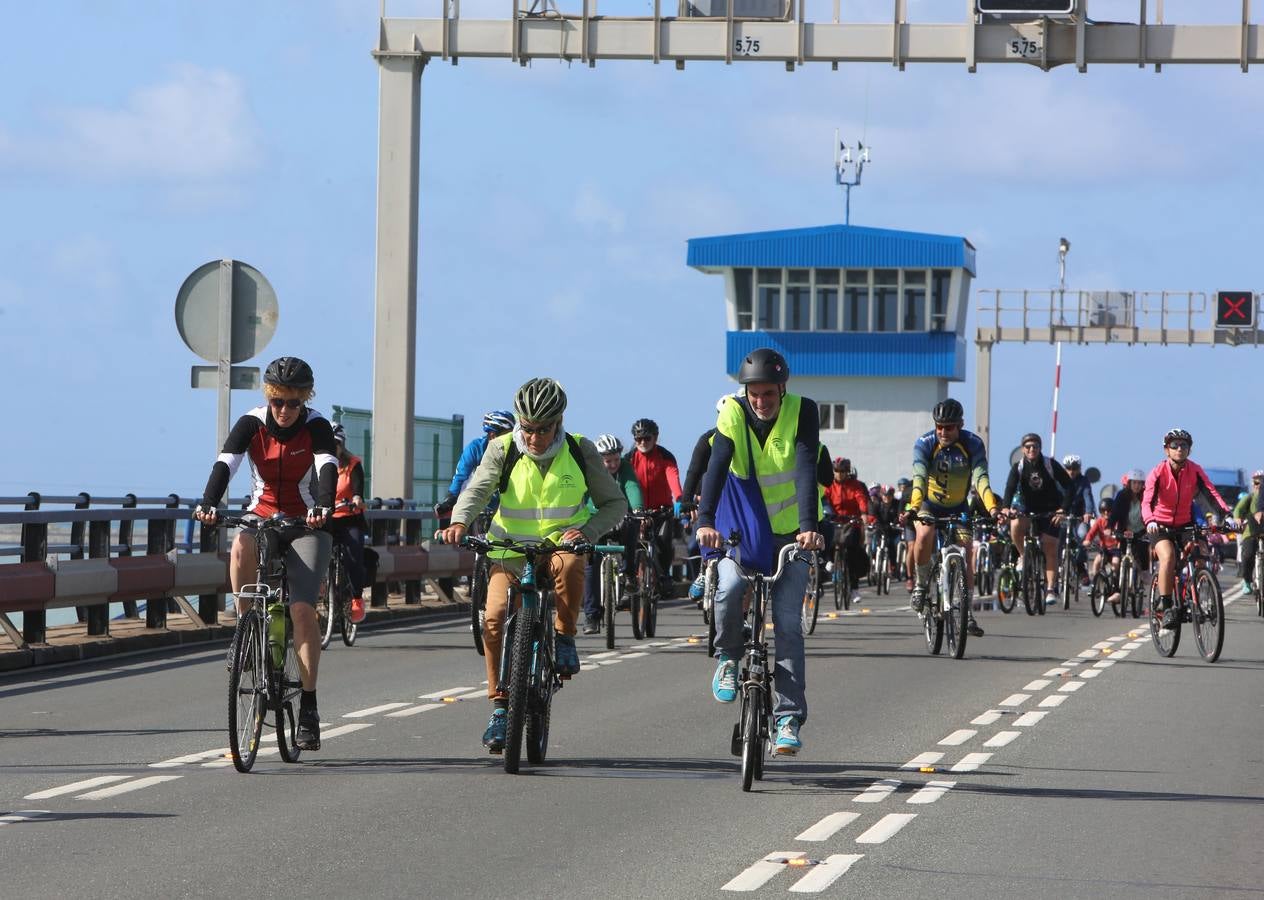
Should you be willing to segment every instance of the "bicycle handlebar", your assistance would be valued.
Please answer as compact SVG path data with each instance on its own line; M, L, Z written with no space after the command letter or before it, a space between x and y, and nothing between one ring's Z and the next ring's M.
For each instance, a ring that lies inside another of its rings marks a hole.
M304 518L290 517L278 513L265 519L254 515L233 516L219 515L215 523L204 523L207 527L220 528L272 528L277 529L291 527L311 528Z

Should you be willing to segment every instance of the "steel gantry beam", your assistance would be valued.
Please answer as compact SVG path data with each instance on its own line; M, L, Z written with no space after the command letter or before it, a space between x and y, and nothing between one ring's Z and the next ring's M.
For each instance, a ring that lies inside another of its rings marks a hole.
M415 368L420 80L426 61L435 58L456 63L462 57L504 58L526 66L533 58L585 63L619 60L671 61L680 69L689 62L782 63L788 70L807 63L884 63L900 68L921 63L958 64L973 72L979 64L1033 65L1046 71L1065 64L1084 72L1092 65L1129 64L1161 70L1165 64L1236 65L1244 72L1264 59L1264 34L1251 20L1250 0L1241 0L1241 17L1224 24L1177 24L1164 21L1163 0L1155 0L1153 22L1147 0L1138 0L1136 22L1092 22L1088 17L1089 0L1079 0L1073 17L1015 20L977 16L975 0L957 0L963 18L948 22L910 22L905 0L893 0L889 23L840 22L842 3L834 0L832 21L808 21L803 0L783 0L778 18L735 17L732 3L718 3L719 15L697 16L697 3L682 0L679 16L663 15L676 9L676 2L653 0L651 15L625 16L598 14L597 0L566 0L569 10L550 0L504 0L505 19L462 19L459 0L435 0L438 18L390 18L382 0L378 44L373 53L380 70L374 386L371 461L376 494L411 498ZM987 429L987 397L979 402Z

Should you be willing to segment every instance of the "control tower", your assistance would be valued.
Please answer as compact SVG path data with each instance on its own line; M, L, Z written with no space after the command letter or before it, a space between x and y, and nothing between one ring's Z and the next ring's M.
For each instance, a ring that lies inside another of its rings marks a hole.
M966 238L847 225L826 226L689 239L686 264L707 273L723 275L726 301L726 371L734 378L745 355L762 345L776 348L789 361L793 392L815 399L821 410L821 438L832 455L850 457L862 481L890 483L910 472L913 440L932 427L930 409L950 393L949 383L964 381L966 310L975 264L975 249Z

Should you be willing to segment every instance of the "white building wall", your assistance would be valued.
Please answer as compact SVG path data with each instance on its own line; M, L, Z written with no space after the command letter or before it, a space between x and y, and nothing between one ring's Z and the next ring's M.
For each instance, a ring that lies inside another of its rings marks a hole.
M950 395L948 380L935 378L893 377L791 377L790 390L820 403L846 403L846 426L844 431L826 430L821 431L821 440L829 449L831 458L841 456L850 458L861 480L868 484L875 482L894 483L898 478L910 476L912 460L912 446L916 438L933 428L931 412L936 403Z

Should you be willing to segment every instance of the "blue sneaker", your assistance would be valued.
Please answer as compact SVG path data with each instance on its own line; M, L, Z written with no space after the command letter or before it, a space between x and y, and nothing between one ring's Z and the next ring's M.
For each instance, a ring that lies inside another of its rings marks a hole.
M557 635L555 640L556 656L556 668L557 674L566 677L576 674L581 670L574 637L565 635Z
M490 753L497 754L503 752L506 741L507 717L507 711L502 708L495 708L482 738L483 743Z
M783 716L777 719L777 732L774 747L774 752L780 755L794 755L803 747L799 735L800 722L793 716Z
M695 601L699 601L703 598L705 587L705 574L700 574L691 584L688 593L689 597Z
M719 663L713 676L712 687L713 696L716 701L724 703L731 703L736 700L737 692L737 664L735 660L729 658L721 652L718 656Z

